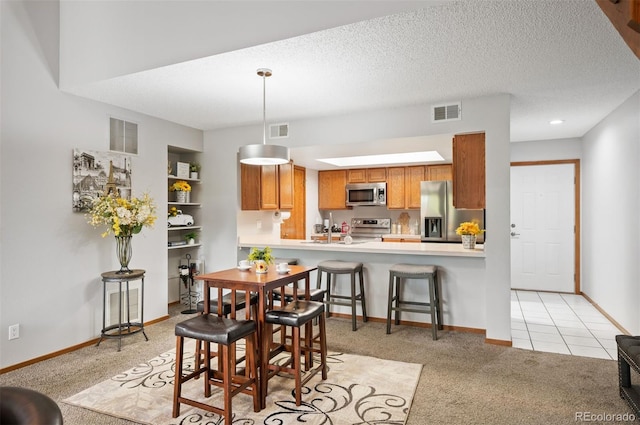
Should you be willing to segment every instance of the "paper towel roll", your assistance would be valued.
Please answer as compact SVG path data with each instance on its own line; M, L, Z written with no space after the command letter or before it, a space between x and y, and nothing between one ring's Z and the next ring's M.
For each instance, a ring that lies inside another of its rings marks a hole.
M274 223L282 223L284 219L285 220L289 218L290 218L291 214L290 212L285 212L275 211L273 214L272 219Z

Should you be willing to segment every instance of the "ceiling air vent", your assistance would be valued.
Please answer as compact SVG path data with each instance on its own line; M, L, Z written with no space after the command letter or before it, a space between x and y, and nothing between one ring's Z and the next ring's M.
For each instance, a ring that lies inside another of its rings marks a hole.
M269 134L270 139L287 138L289 132L288 123L284 123L280 124L273 124L269 126Z
M442 122L460 120L461 118L461 105L460 101L455 103L448 104L442 105L436 105L432 106L432 122Z

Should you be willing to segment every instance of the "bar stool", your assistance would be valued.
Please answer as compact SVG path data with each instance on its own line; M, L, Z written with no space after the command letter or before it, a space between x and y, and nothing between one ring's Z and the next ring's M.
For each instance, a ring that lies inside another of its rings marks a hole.
M258 346L255 321L230 319L209 314L197 316L177 324L175 328L176 340L176 367L172 415L175 419L180 413L180 404L183 403L224 416L225 424L232 424L232 398L241 392L253 395L253 404L255 413L260 410L260 400L258 387L256 346ZM205 373L204 386L205 397L211 397L211 385L222 386L224 393L223 407L214 406L190 399L182 396L182 387L184 383L200 375ZM184 338L189 338L205 341L205 364L201 367L194 367L193 371L183 377ZM246 357L244 375L235 374L236 366L229 349L240 339L246 339ZM222 355L221 370L211 370L210 346L211 342L222 346Z
M395 264L389 268L389 284L387 316L387 334L391 334L391 318L392 312L395 312L395 324L400 325L400 311L431 314L431 324L433 340L437 340L437 329L443 329L441 313L441 304L439 282L437 275L437 267L432 265ZM401 299L400 292L400 288L405 279L427 279L429 288L429 302L409 301Z
M232 296L230 292L222 297L222 315L227 317L231 314L232 308ZM245 308L246 306L246 302L245 293L242 291L236 291L236 297L235 310L236 312ZM199 368L203 361L201 349L202 344L202 340L196 340L195 361L195 368ZM252 309L252 317L257 318L257 311L258 295L253 293L250 296L250 306ZM210 314L214 315L218 315L218 299L210 299ZM204 310L204 301L202 300L196 304L196 309L199 314L203 314ZM218 352L211 352L211 356L216 357ZM245 358L241 358L237 360L242 362Z
M327 274L326 305L326 311L327 317L330 317L330 305L351 306L352 312L352 331L357 330L356 319L356 300L361 302L363 322L367 322L365 291L364 292L363 264L359 262L349 262L338 260L330 260L319 263L317 267L317 289L321 288L322 276L323 272ZM336 275L340 274L350 274L350 296L340 295L335 295L331 293L331 281L332 275ZM357 273L359 277L359 294L355 294L355 277ZM349 300L349 303L335 300Z
M327 380L327 367L326 358L327 354L325 321L324 314L324 304L320 302L301 300L295 300L280 309L266 311L265 317L266 329L265 333L270 336L273 332L273 325L292 327L293 331L291 349L291 357L285 362L281 364L269 363L266 370L268 380L280 372L293 374L295 381L295 398L297 407L301 405L302 387L306 383L321 370L322 380ZM320 364L316 367L309 370L306 376L302 378L301 354L320 353ZM312 321L318 317L319 329L319 348L314 347L315 339L312 334ZM276 347L271 349L269 356L270 357L282 351L281 347ZM306 329L303 342L300 330L304 325Z

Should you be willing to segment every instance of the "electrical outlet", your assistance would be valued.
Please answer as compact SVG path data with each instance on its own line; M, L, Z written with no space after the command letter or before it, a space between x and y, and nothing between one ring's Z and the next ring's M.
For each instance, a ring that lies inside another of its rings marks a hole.
M10 326L9 327L8 339L10 340L19 338L19 324L15 324Z

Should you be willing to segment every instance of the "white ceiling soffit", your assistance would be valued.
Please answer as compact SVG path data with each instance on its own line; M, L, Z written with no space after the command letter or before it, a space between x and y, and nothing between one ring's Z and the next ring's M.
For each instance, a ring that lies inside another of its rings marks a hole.
M143 0L109 1L63 1L60 6L61 26L60 37L61 72L61 87L66 88L219 54L391 14L442 3L447 1L366 1L361 0L343 1L292 0L286 1L251 0L218 1L210 0L191 1Z
M72 93L204 130L259 123L261 119L261 80L255 76L256 68L267 66L275 71L267 88L267 119L269 123L288 122L294 132L296 119L422 104L440 104L462 99L464 121L464 99L504 93L511 94L511 141L558 139L580 137L640 88L640 63L593 0L508 0L486 1L464 0L448 2L418 2L426 7L318 31L315 16L286 20L289 10L256 8L242 15L243 21L252 16L254 22L290 22L297 34L309 29L308 34L256 45L259 40L270 41L286 34L262 34L262 24L252 30L230 15L224 27L243 29L225 39L226 52L177 63L189 56L206 53L198 28L181 8L170 9L176 18L164 16L180 42L175 44L163 37L143 45L151 58L164 49L177 62L172 66L170 56L157 60L158 68L99 81L67 89ZM161 18L141 15L149 3L143 1L136 18L147 26ZM129 41L128 28L119 28L117 47ZM337 2L320 2L337 10L339 5L365 2ZM547 123L554 118L564 119L564 125L551 126ZM324 26L330 23L328 17L317 12ZM190 53L180 58L181 46ZM214 47L221 40L207 39ZM379 3L372 0L363 10ZM275 7L279 2L261 2Z

